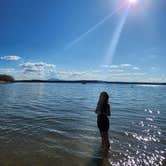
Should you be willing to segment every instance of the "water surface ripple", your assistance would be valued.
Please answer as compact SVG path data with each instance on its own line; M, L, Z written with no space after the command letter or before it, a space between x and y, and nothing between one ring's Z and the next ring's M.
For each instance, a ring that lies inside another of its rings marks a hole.
M14 84L0 84L0 165L4 166L11 165L70 165L78 165L82 166L87 165L101 165L105 166L110 165L152 165L156 166L165 164L166 150L166 99L166 86L146 86L130 85L96 84L81 84L57 83L53 84L45 83L16 83ZM112 112L110 119L110 128L109 135L111 143L111 148L106 159L103 159L100 144L100 137L98 129L96 125L96 116L94 112L99 93L104 90L109 93Z

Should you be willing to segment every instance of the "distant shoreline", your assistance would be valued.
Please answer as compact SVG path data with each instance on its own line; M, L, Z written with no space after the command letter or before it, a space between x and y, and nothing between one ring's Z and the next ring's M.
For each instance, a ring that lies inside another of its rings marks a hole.
M1 84L7 83L4 81L0 81L0 85Z
M149 85L166 85L166 83L149 82L131 82L115 81L108 81L92 80L16 80L12 82L15 83L21 83L19 82L28 83L80 83L84 84L91 83L98 83L113 84L134 84Z

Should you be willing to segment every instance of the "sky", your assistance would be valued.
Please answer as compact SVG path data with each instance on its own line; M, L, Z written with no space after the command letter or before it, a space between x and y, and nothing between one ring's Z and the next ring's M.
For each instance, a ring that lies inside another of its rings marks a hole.
M130 2L133 0L41 0L0 0L0 74L8 74L14 76L15 79L42 79L87 80L122 81L166 82L166 19L166 0L139 0L135 3Z

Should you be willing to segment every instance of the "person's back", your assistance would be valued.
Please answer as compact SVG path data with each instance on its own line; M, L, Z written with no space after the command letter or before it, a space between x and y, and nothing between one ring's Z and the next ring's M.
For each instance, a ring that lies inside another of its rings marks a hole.
M110 116L110 106L107 102L107 104L98 104L96 108L96 111L95 111L98 115L103 114L107 115L105 116Z
M105 148L109 148L110 145L108 136L109 124L109 120L107 116L110 116L110 106L108 102L109 102L109 97L107 93L108 92L102 92L100 95L97 105L95 112L96 112L97 116L97 125L100 131L101 136L102 140L102 144L104 147Z

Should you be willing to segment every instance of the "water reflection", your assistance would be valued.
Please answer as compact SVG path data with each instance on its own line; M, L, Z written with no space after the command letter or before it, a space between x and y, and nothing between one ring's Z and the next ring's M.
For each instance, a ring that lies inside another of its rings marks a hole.
M0 86L0 165L13 165L10 163L15 163L15 165L57 165L74 166L79 164L80 166L93 165L105 166L110 165L160 165L165 162L166 152L166 130L165 126L166 122L166 114L165 110L166 104L166 95L164 87L147 87L142 87L134 86L131 88L126 85L122 85L88 84L84 85L80 84L9 84ZM109 151L103 152L100 146L100 135L96 123L96 116L94 112L98 95L103 90L109 92L111 97L112 115L110 122L110 140L111 146Z

